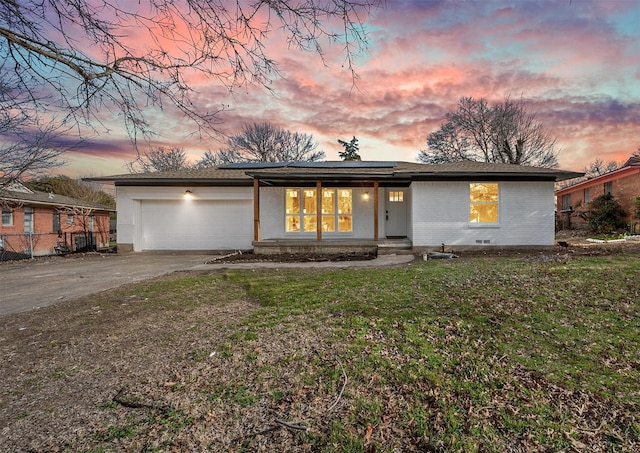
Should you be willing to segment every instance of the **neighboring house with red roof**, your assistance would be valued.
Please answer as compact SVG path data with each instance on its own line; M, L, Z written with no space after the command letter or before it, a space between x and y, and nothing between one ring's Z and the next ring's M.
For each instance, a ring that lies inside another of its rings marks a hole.
M588 223L588 205L596 198L605 194L611 194L627 214L626 222L630 224L634 233L640 233L640 221L637 217L637 197L640 197L640 157L631 157L618 169L610 172L561 189L556 191L557 206L556 208L563 228L586 228Z
M401 162L338 161L334 162L260 162L231 164L207 169L120 175L86 179L115 184L117 209L118 251L175 250L253 250L257 253L328 251L383 247L387 242L399 240L414 252L446 249L549 247L555 244L554 186L556 181L579 177L581 173L544 168L468 161L437 165Z
M55 194L31 190L22 184L15 182L0 188L0 206L2 213L0 225L0 259L6 259L50 255L62 252L69 252L84 248L100 248L109 246L109 218L114 209L106 206Z

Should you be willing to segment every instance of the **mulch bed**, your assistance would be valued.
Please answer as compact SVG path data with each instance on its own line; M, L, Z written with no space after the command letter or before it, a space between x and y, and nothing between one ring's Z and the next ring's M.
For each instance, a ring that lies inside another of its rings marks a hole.
M363 261L376 259L377 255L373 253L352 253L330 254L254 254L253 251L243 251L221 256L206 262L205 264L231 263L271 262L334 262L357 261Z

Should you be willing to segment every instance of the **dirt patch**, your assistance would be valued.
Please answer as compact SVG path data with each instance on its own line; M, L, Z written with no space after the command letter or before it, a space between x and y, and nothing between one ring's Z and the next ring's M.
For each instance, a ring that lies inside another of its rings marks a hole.
M170 301L149 301L144 295L144 287L131 294L132 284L120 289L106 292L30 312L0 318L0 352L3 358L0 385L0 452L28 452L85 451L90 446L82 444L89 438L127 437L126 433L119 432L121 421L129 417L156 417L159 424L179 408L172 396L179 386L193 379L200 363L208 360L211 353L221 353L221 347L232 333L231 327L251 313L256 307L238 294L226 294L209 303L187 304ZM162 278L168 282L185 276L183 272ZM139 408L123 405L122 401L140 404ZM188 288L181 298L189 301ZM145 451L144 446L139 446L133 451ZM159 304L162 309L155 309L153 304Z

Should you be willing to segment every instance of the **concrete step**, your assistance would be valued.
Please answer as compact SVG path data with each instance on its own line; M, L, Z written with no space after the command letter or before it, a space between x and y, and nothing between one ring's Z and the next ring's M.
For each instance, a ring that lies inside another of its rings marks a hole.
M413 254L412 243L408 240L397 240L393 241L384 241L378 244L378 255L408 255Z

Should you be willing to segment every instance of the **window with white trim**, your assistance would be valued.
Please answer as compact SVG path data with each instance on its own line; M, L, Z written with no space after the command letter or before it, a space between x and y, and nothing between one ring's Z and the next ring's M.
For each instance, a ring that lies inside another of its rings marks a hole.
M470 183L470 210L469 223L499 223L499 183Z
M12 209L11 209L6 208L2 209L2 226L13 226L13 213Z
M316 232L318 219L317 211L318 203L316 188L286 188L285 193L285 231L289 233L306 232ZM321 219L323 232L349 232L353 231L352 210L352 189L340 188L323 188L321 202Z
M33 233L34 231L33 212L33 208L29 207L25 207L24 210L24 232L27 233Z

